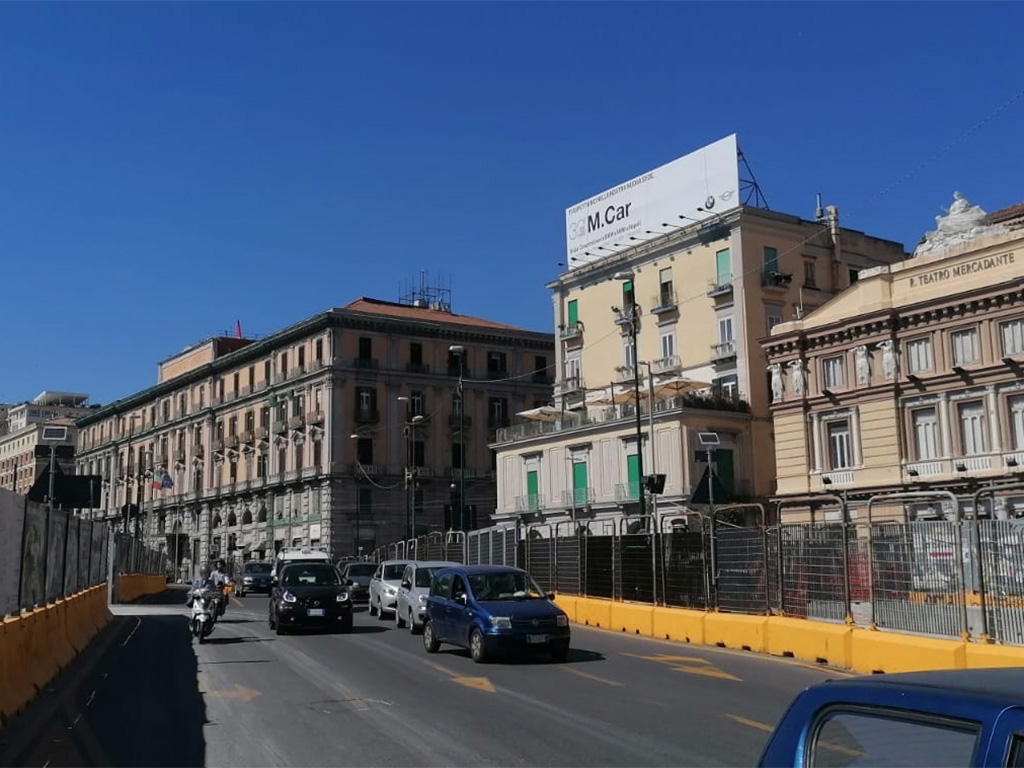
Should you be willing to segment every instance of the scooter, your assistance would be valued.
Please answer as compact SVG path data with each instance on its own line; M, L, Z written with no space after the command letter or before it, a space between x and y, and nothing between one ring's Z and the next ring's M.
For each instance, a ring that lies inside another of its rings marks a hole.
M190 626L193 635L200 645L211 634L221 611L220 605L221 599L219 592L206 588L194 588L190 594L191 602L191 609Z

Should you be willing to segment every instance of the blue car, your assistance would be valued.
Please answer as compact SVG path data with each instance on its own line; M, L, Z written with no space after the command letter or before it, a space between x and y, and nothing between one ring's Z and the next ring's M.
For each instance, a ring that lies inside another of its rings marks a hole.
M500 566L462 566L446 568L434 573L427 602L423 636L425 651L436 654L442 642L468 648L473 661L481 663L494 656L544 649L557 661L565 660L570 646L570 629L567 615L550 600L553 595L545 594L527 572L516 568Z
M773 731L758 766L959 766L999 766L1013 768L1024 766L1024 668L1007 668L890 674L831 681L812 686L799 695Z

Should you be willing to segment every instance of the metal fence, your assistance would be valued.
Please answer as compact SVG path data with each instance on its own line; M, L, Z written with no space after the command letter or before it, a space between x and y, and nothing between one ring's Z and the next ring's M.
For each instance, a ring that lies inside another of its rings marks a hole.
M696 514L655 519L621 518L533 525L505 525L463 534L448 533L383 547L373 554L375 560L437 553L443 542L446 560L476 564L516 565L528 570L542 588L568 594L670 606L754 614L774 614L936 636L989 638L1000 643L1024 645L1024 520L923 520L907 522L826 522L773 526L741 525Z

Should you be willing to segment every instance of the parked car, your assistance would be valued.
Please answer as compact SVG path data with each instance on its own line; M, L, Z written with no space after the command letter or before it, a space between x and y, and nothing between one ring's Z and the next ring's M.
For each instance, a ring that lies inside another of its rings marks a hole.
M423 628L426 609L426 603L434 573L443 568L456 567L458 563L443 561L431 561L427 562L411 561L406 566L400 582L397 596L395 613L396 625L400 628L407 626L414 635Z
M468 648L474 662L483 662L492 656L538 649L545 650L557 661L565 660L570 646L570 629L567 615L551 601L552 595L545 594L528 573L520 569L503 566L458 566L437 571L433 578L428 599L423 636L424 647L428 653L435 653L442 642Z
M993 766L1024 767L1024 667L893 674L828 681L808 688L797 696L772 733L759 762L760 766L862 765L867 766Z
M270 563L254 561L244 564L240 578L236 582L235 594L239 597L243 597L250 592L260 592L271 593L272 567Z
M369 615L376 615L382 620L386 618L384 614L395 610L399 586L408 560L390 560L379 564L369 583Z
M350 632L353 624L353 605L348 591L337 568L331 563L304 562L284 565L274 583L269 603L268 624L279 636L294 628L314 628Z
M366 606L369 601L369 583L377 567L376 563L366 562L348 562L342 568L342 577L349 589L353 602L357 606Z

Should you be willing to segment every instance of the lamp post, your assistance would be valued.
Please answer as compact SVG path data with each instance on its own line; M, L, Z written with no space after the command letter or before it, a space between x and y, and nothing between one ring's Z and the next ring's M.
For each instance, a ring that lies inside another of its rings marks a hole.
M132 414L128 416L129 422L129 432L126 449L126 475L124 479L125 483L124 528L125 535L131 535L129 526L131 501L129 495L129 480L132 474L131 470L133 465L131 451L131 447L135 421L139 418L139 414Z
M356 511L353 547L354 554L358 555L360 548L360 521L361 507L359 497L358 486L355 508ZM357 441L360 439L360 435L353 433L350 438ZM361 467L361 464L358 460L358 446L357 448L357 465Z
M637 460L639 480L638 496L639 508L639 513L642 517L646 511L644 489L644 479L642 437L642 424L640 404L640 382L637 341L639 318L639 306L636 300L636 292L634 285L629 307L624 310L629 312L630 335L633 352L633 362L635 407L637 450ZM631 284L634 279L634 273L622 271L614 274L613 279Z
M406 466L404 475L406 495L406 541L413 539L413 499L415 491L415 458L413 454L414 432L415 427L424 421L424 416L419 414L413 415L411 411L411 400L405 396L399 396L397 400L405 403L406 409L404 432L407 440L407 454Z
M449 352L459 356L459 375L457 387L459 410L459 434L460 456L459 481L459 513L458 518L460 531L465 531L465 479L466 465L464 431L464 414L465 408L463 387L465 367L464 363L465 355L465 347L461 345L449 345Z

